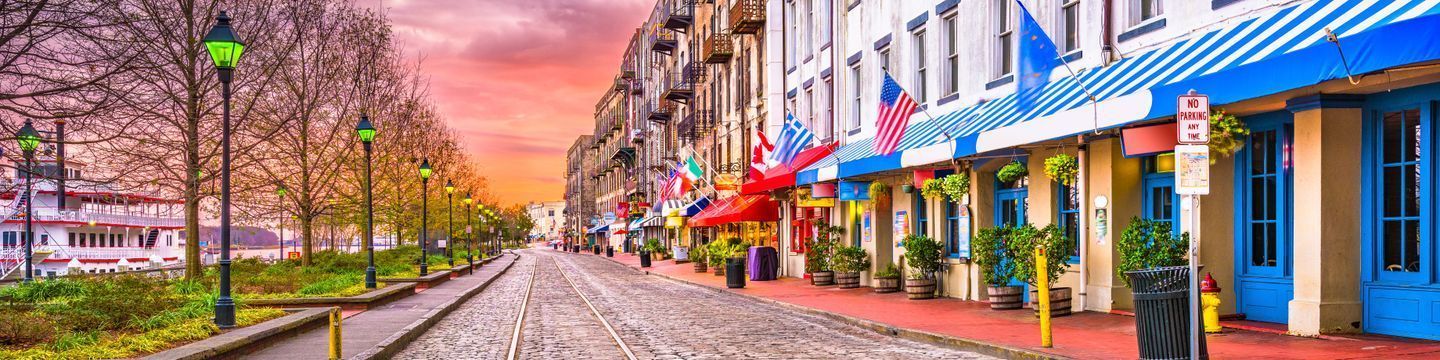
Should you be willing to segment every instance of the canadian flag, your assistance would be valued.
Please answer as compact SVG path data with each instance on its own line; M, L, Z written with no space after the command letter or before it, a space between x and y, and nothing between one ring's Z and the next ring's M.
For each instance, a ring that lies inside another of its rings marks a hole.
M766 160L769 158L769 154L774 151L774 146L763 132L763 129L757 128L758 140L752 149L752 154L749 175L750 179L758 181L763 179L764 171L768 169L769 165Z

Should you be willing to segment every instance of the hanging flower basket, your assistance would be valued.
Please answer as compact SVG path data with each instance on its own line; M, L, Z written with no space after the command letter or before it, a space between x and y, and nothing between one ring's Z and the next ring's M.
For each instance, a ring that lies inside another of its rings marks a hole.
M1005 183L1016 181L1028 176L1028 168L1024 163L1017 161L1012 161L1012 162L1002 167L996 174L996 178L1001 182L1007 182Z
M1235 116L1227 114L1222 108L1210 116L1210 141L1208 145L1211 151L1225 157L1230 157L1245 146L1245 139L1250 135L1250 131L1245 123ZM1215 158L1211 157L1212 164Z
M1045 160L1045 174L1052 180L1062 185L1069 186L1074 185L1078 175L1078 159L1068 154L1057 154L1050 157Z
M944 196L943 187L943 181L938 179L928 179L923 182L921 190L922 195L926 198L938 198Z
M958 202L967 194L970 188L970 178L968 172L949 175L943 178L943 186L942 184L943 193L951 199L951 201Z

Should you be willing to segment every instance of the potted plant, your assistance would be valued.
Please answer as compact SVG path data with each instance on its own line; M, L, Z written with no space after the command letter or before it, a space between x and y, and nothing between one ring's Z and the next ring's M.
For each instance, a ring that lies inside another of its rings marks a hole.
M1063 231L1053 224L1039 229L1027 224L1011 231L1007 244L1015 266L1015 277L1031 285L1030 298L1031 307L1036 310L1038 317L1038 276L1045 276L1050 287L1047 291L1050 301L1050 317L1070 315L1070 303L1072 291L1067 287L1053 287L1066 270L1068 258L1075 248L1074 243L1065 237ZM1040 275L1035 254L1037 248L1043 250L1046 255L1046 272Z
M648 238L640 249L640 255L641 267L644 268L651 267L652 262L651 259L652 254L663 254L664 251L663 246L656 238ZM598 246L597 249L597 254L598 252Z
M1140 354L1146 357L1166 354L1172 350L1169 344L1184 344L1179 351L1189 351L1187 326L1194 326L1187 319L1179 321L1173 320L1189 306L1186 286L1191 280L1186 258L1186 249L1189 241L1188 234L1173 235L1170 223L1132 217L1114 246L1119 257L1115 270L1131 289L1135 300L1135 318ZM1199 350L1203 355L1207 347L1202 336Z
M899 291L899 282L900 274L898 268L892 263L874 273L874 278L875 282L873 288L875 293L887 293Z
M885 183L878 181L874 181L870 183L868 190L871 198L876 204L887 203L891 200L891 193L892 187Z
M1014 160L1011 162L1005 165L996 172L996 177L1000 182L1007 183L1016 181L1028 176L1028 168L1024 163Z
M745 257L748 249L751 245L747 242L744 242L737 238L729 238L727 242L728 249L726 253L725 263L728 288L743 288L745 285L745 277L746 273L745 269L746 261Z
M1006 227L980 228L971 240L972 260L982 271L983 281L987 286L987 297L992 309L998 310L1007 309L1019 309L1023 307L1022 298L1023 287L1008 285L1014 273L1014 262L1010 258L1010 254L1004 243L1010 229Z
M908 298L913 300L933 298L937 282L935 277L941 265L942 244L938 241L924 235L909 235L904 240L905 251L904 256L907 264L913 271L905 285Z
M730 247L725 241L719 240L715 240L708 245L707 254L707 260L709 267L713 268L715 276L725 276L725 261L729 256Z
M693 248L690 252L690 257L694 265L694 272L699 273L704 273L708 271L707 266L708 259L707 258L707 246L701 245Z
M1044 160L1044 170L1046 175L1052 180L1062 185L1069 186L1074 185L1078 175L1079 166L1077 158L1068 154L1061 153L1052 156Z
M821 223L816 225L817 232L806 253L806 270L810 273L812 285L819 286L834 285L834 274L831 260L839 237L843 236L844 228Z
M835 283L841 288L858 288L860 285L860 272L867 270L871 264L868 254L862 247L856 246L841 246L837 248L833 257L833 265L835 273Z

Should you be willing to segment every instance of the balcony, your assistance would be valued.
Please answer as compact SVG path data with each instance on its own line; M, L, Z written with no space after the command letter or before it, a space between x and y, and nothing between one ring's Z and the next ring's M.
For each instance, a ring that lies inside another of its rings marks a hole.
M675 111L675 104L664 101L657 101L646 104L648 112L647 120L658 123L664 123L670 121Z
M668 55L672 55L677 46L676 36L674 31L669 29L662 28L660 29L655 29L650 35L650 46L652 51Z
M664 79L665 89L662 94L663 99L678 101L676 102L686 103L693 98L697 84L703 81L705 72L702 64L698 63L690 63L678 67L679 71L678 73L673 69L667 72Z
M664 28L677 30L683 32L692 25L694 18L695 0L664 0L662 15L662 24Z
M734 56L734 45L733 41L729 36L717 34L713 34L706 38L702 46L703 59L705 63L716 64L720 64L728 62Z
M630 80L635 78L635 71L631 70L625 70L621 72L620 77L622 79Z
M754 35L759 33L763 28L765 24L765 2L762 0L733 0L729 16L731 33L736 34L745 34Z
M713 127L713 117L709 110L697 109L681 121L679 125L680 136L691 141L697 140L709 134Z
M93 221L98 225L111 226L146 227L161 228L178 228L184 226L184 219L180 217L167 217L148 215L138 215L99 213L84 211L64 211L59 213L36 213L34 218L36 221L87 224ZM22 219L20 216L13 219Z
M619 92L624 92L629 89L630 85L629 80L622 78L616 78L614 86L614 91Z

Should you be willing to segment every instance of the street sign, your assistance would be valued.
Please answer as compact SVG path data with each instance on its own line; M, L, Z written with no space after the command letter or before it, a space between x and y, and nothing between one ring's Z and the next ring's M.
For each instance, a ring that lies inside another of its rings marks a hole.
M1209 149L1207 145L1176 145L1175 150L1175 181L1176 185L1175 192L1180 195L1209 195Z
M1176 116L1177 124L1177 143L1194 145L1207 144L1209 140L1209 126L1210 110L1208 96L1196 94L1192 90L1190 94L1179 96Z
M288 252L288 258L291 259L297 259L301 257L301 253L292 251L293 252Z

